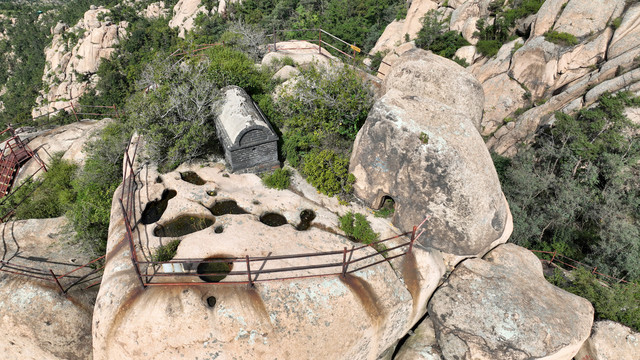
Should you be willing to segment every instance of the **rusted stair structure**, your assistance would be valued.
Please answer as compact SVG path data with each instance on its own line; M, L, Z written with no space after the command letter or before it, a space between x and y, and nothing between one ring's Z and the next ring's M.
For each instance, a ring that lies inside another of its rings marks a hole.
M4 131L0 132L0 136L8 132L10 137L4 141L4 146L0 155L0 199L8 195L14 182L16 176L20 167L33 157L40 166L34 173L38 172L40 169L47 170L43 161L22 140L15 132L13 128L9 125Z

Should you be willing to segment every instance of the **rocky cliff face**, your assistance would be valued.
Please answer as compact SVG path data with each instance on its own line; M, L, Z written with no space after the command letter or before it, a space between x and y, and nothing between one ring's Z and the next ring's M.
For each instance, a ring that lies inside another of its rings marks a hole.
M482 135L487 138L487 147L501 155L514 155L519 144L528 140L540 126L554 122L554 111L573 112L594 103L602 93L624 90L640 92L640 74L637 69L640 64L640 4L619 0L547 0L537 13L519 21L514 32L519 38L502 46L497 55L491 58L483 57L473 45L458 49L456 55L472 65L467 69L481 82L485 94L484 115L482 121ZM478 40L474 35L478 20L483 19L487 25L496 21L489 8L492 0L456 0L452 1L437 1L440 17L447 20L447 29L458 31L472 44L476 44ZM405 30L393 22L387 28L375 48L385 49L389 38L403 38ZM569 34L576 37L577 44L556 44L546 39L544 34L550 31ZM392 62L398 57L394 53L404 46L396 42L384 61ZM413 1L412 7L433 8L434 0Z
M96 72L102 59L109 58L115 50L114 46L123 38L127 36L127 22L113 23L109 18L109 10L93 6L75 26L69 28L66 24L59 23L51 29L53 36L52 43L45 49L46 63L43 78L45 89L37 99L37 105L32 112L33 118L60 109L69 105L71 100L80 97L97 82Z
M226 14L227 8L230 4L242 2L239 0L221 0L217 2L218 4L211 9L209 9L203 4L201 0L179 0L173 9L173 16L169 22L169 27L178 28L180 37L184 38L186 33L195 27L195 20L198 15L203 14L206 16L218 14L222 15Z

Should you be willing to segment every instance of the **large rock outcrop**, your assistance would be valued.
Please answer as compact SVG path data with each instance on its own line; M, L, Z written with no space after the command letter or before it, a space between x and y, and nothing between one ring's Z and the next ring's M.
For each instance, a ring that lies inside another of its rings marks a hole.
M640 61L640 5L622 0L546 0L537 13L517 20L510 33L521 37L502 46L497 55L491 58L481 55L473 45L459 49L456 55L470 63L469 69L481 84L485 92L484 115L481 122L481 132L489 148L498 154L510 156L514 155L521 143L530 141L540 127L551 123L555 111L571 113L593 104L604 91L614 92L624 90L634 91L640 87L636 74L625 74L637 68ZM495 7L501 3L487 0L451 0L438 2L437 12L444 23L445 30L459 31L472 45L478 41L476 23L482 19L487 26L497 21ZM392 22L379 41L388 51L384 61L391 64L410 48L403 40L391 43L389 34L402 32L400 23ZM550 30L576 36L576 44L550 42L544 37ZM383 63L380 67L379 77L383 79L388 72L388 65ZM504 2L503 11L511 6L511 2Z
M41 95L36 100L36 105L31 114L35 117L52 112L70 105L70 101L77 99L96 84L98 79L95 74L102 60L111 56L115 51L115 47L121 39L127 36L128 23L124 21L115 24L109 20L109 10L102 7L93 6L76 25L70 28L66 24L58 23L51 31L53 36L52 43L45 50L46 63L43 78L46 91L41 91Z
M447 280L435 293L428 306L430 317L433 321L438 342L445 359L498 359L507 360L540 358L549 359L571 359L589 336L594 314L593 306L586 300L555 287L545 280L539 259L530 251L512 244L504 244L493 250L482 259L466 260L454 270Z
M209 10L201 0L179 0L173 8L173 15L169 22L170 27L178 29L180 37L184 38L186 33L194 28L195 24L195 20L198 15L203 14L206 16L213 15L217 13L222 15L226 14L228 5L235 3L240 3L242 0L221 0L216 3L218 5Z
M0 275L0 317L0 351L4 359L45 359L86 360L91 359L91 323L94 300L97 292L93 289L84 290L87 284L72 288L68 294L62 295L54 283L17 275L2 271ZM14 271L27 267L33 270L47 272L50 268L58 275L63 274L80 265L88 262L91 258L84 253L78 244L72 245L68 240L75 234L68 232L68 223L64 217L51 219L35 219L15 221L0 224L0 234L3 244L0 248L2 259L12 265L0 265L3 270ZM64 278L59 280L66 286L71 284ZM75 274L87 274L81 270Z
M598 321L594 323L591 335L580 350L575 357L578 360L637 360L640 356L640 333L635 332L628 327L612 321L607 320L605 321Z
M380 206L385 196L393 197L396 207L393 224L406 231L429 215L425 236L420 241L422 245L460 256L477 255L487 251L497 243L506 241L512 229L510 213L490 156L477 129L482 111L482 90L476 81L457 64L422 50L413 50L404 54L392 69L385 82L387 93L376 102L355 141L349 169L356 177L355 194L375 209Z
M399 45L407 42L407 39L412 40L416 38L417 34L422 27L422 19L428 11L437 9L438 5L436 1L430 0L413 0L407 12L405 19L399 20L395 20L388 25L370 52L372 54L379 52L387 52L393 49Z
M118 203L114 198L107 253L107 263L94 314L94 359L132 358L145 359L213 357L242 359L269 358L311 359L320 356L333 359L375 359L405 334L426 311L426 303L445 271L442 259L437 251L415 250L412 255L376 265L343 278L335 276L256 283L253 288L243 284L205 284L197 277L156 277L154 282L196 281L198 286L151 286L143 290L131 264L128 244L123 241L124 227ZM175 259L202 259L214 256L272 256L350 248L353 244L339 234L337 214L288 190L280 191L264 188L259 178L252 174L228 174L221 165L184 167L162 176L150 167L142 168L136 199L136 217L142 220L134 231L139 257L151 259L159 245L174 239L180 240ZM311 258L272 260L253 267L267 269L289 266L301 266L324 261ZM259 220L263 214L280 213L286 224L276 227L269 226ZM315 218L307 230L297 230L302 210L313 210ZM384 237L396 233L386 222L370 217L374 227ZM191 230L179 234L167 232L186 217L202 221L179 228ZM218 208L226 200L234 200L246 213L232 212ZM336 269L301 270L300 275L331 273ZM245 281L247 276L229 275L220 282ZM368 261L381 258L370 248L365 248L363 254L374 255ZM260 275L258 281L281 275L274 273ZM364 210L338 206L339 212ZM326 261L341 263L342 254ZM242 264L235 264L241 272Z

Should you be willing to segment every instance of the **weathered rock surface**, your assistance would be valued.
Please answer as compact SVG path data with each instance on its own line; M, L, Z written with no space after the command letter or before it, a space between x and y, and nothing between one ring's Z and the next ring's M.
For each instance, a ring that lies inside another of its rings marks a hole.
M283 80L287 80L291 78L300 74L300 71L296 68L292 66L288 65L285 65L279 70L274 74L272 78L277 79Z
M414 50L404 54L392 69L385 82L387 93L376 102L355 141L350 163L350 170L356 177L355 194L373 207L380 206L385 196L391 196L397 205L393 223L406 232L427 215L431 216L421 243L425 246L460 256L481 254L489 249L492 243L506 241L511 231L510 214L488 152L473 121L479 121L482 110L482 96L477 82L455 63L421 50Z
M640 353L640 334L621 324L608 320L606 321L599 321L595 322L590 336L576 355L574 359L583 360L637 360Z
M415 42L411 41L412 42L405 43L397 47L388 53L383 59L378 69L378 73L377 75L379 79L385 79L387 74L391 71L391 67L396 63L402 54L411 50L416 49Z
M406 18L401 20L395 20L388 25L370 52L372 54L379 52L391 51L396 47L406 42L406 34L410 40L414 40L422 26L422 19L428 11L437 9L438 5L434 0L413 0L408 10Z
M149 4L142 13L142 16L147 17L145 18L153 19L167 16L170 10L165 7L165 1L160 1Z
M567 4L569 0L546 0L542 5L537 14L536 19L531 34L531 38L537 37L542 35L548 31L551 30L563 8Z
M179 0L173 9L173 15L169 23L169 27L178 28L179 32L178 36L184 38L186 33L194 28L195 24L195 19L199 14L212 15L216 13L222 14L226 14L228 5L234 3L240 3L242 0L221 0L217 2L217 6L214 6L210 11L201 0Z
M148 359L212 357L245 359L270 358L313 359L320 355L333 359L373 359L394 344L425 312L427 300L446 271L437 251L415 250L412 256L392 260L393 267L385 262L347 276L345 281L336 276L257 283L253 289L245 285L155 286L142 290L131 264L128 245L123 242L124 229L119 207L114 205L110 224L107 263L94 314L94 359L132 358ZM135 205L138 219L151 200L159 200L166 189L176 191L175 197L169 199L166 210L150 220L145 216L134 232L143 239L137 256L148 259L160 244L176 238L156 237L158 227L170 228L173 221L185 215L214 219L213 226L181 236L176 258L202 259L212 256L265 256L315 252L353 246L347 239L338 235L336 211L363 210L340 206L331 211L292 192L266 189L257 176L250 174L228 174L221 165L201 167L197 165L162 175L147 167L142 169ZM272 260L252 265L252 269L307 265L321 260L306 258ZM215 215L208 209L220 201L232 199L247 213ZM268 212L280 213L288 224L273 228L259 221L259 217ZM314 210L316 216L308 230L299 232L295 227L300 221L300 212L306 209ZM370 216L374 229L384 237L397 232L386 221ZM181 180L180 171L195 171L205 184L198 185ZM194 281L202 283L199 278L174 277L156 277L157 282ZM314 270L301 270L301 274L333 273L334 268ZM222 282L245 281L247 276L229 275ZM258 281L284 274L260 274ZM365 253L373 255L371 262L380 257L367 247ZM209 297L215 297L215 305L207 305ZM329 260L341 262L341 254Z
M199 14L204 13L208 14L209 12L206 7L202 4L201 0L179 0L173 9L173 16L169 22L169 26L175 28L179 28L179 36L183 38L185 37L186 32L190 31L194 26L195 19Z
M57 153L63 153L62 159L76 163L80 166L84 165L84 160L86 156L84 149L85 144L92 139L95 135L112 121L111 119L98 120L88 120L74 123L58 127L54 129L35 132L26 132L20 133L20 137L24 140L29 139L29 147L38 154L41 160L47 165L49 164L53 155ZM19 174L16 178L15 183L18 184L33 174L39 165L35 159L31 159L21 167ZM42 175L42 173L37 173L36 178Z
M625 5L626 0L570 0L555 23L553 28L555 31L568 33L580 38L591 34L598 33L606 28L609 22L621 14Z
M493 250L482 259L471 259L465 261L455 269L448 279L435 293L429 304L429 314L433 321L438 341L445 359L503 359L507 360L539 358L550 359L572 359L589 335L593 319L594 309L588 301L553 286L545 280L539 260L530 251L512 244L504 244Z
M403 53L399 60L393 64L391 71L387 74L384 84L387 91L394 89L398 90L409 96L415 96L423 98L429 98L452 107L455 112L459 113L471 121L472 125L479 129L483 110L484 94L481 87L475 78L454 62L423 50L417 49Z
M459 114L452 108L433 99L407 95L395 89L390 91L376 102L355 142L349 168L356 177L355 194L376 209L386 195L392 197L396 205L394 224L405 231L409 230L427 215L431 215L421 244L455 255L476 255L488 250L493 242L506 242L511 230L510 214L488 152L479 134L467 118Z
M74 288L65 296L61 295L55 284L0 271L0 320L2 324L0 331L0 349L5 359L91 359L91 329L92 309L96 294L96 290L84 290L78 287ZM16 221L0 224L1 234L4 244L0 249L3 261L44 271L51 269L57 274L63 274L89 261L89 257L85 255L78 245L72 245L68 243L73 234L66 230L67 221L63 218L54 219L37 219ZM69 285L64 279L60 279L64 284Z
M615 32L608 49L608 58L614 58L621 55L630 50L640 46L640 3L636 3L629 8L625 13L619 27Z
M427 317L416 329L405 342L398 352L394 360L440 360L444 359L437 341L432 320Z
M128 23L124 21L116 24L105 18L109 11L101 6L86 12L83 18L74 26L65 30L66 24L58 24L52 30L53 36L52 43L45 50L46 63L42 81L48 91L43 91L36 101L37 105L32 112L32 116L36 117L69 106L71 100L77 99L96 84L97 79L95 75L102 60L111 56L115 50L115 45L123 38L127 36L126 30ZM78 39L76 44L68 38L68 34L74 34Z
M461 32L463 37L472 44L476 44L479 40L472 35L477 31L476 22L481 18L486 17L489 13L489 5L492 0L468 0L463 3L454 10L451 16L450 29L452 30Z
M278 50L269 52L262 58L261 65L268 66L275 61L281 61L286 57L291 58L297 66L311 64L319 64L325 66L331 65L332 61L336 61L339 60L335 57L324 48L319 49L318 45L305 41L294 41L276 42L276 49Z
M518 108L522 108L527 105L526 92L518 82L509 78L507 74L502 74L488 80L483 84L483 88L485 96L485 111L482 122L482 135L488 135L492 133L502 124L503 120L514 113Z

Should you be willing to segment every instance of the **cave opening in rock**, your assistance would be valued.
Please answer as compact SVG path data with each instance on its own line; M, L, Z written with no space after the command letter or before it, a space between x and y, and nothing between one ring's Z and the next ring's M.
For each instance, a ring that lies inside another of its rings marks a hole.
M161 225L156 226L154 230L154 235L160 237L179 237L199 231L209 227L215 223L215 218L209 218L200 216L186 215L182 215L173 220Z
M269 212L271 213L266 213L261 216L260 219L261 222L271 227L276 227L284 225L288 223L286 219L283 215L277 213Z
M200 263L197 268L197 274L199 274L200 279L206 282L211 283L215 283L219 282L225 278L230 273L233 268L233 262L227 261L227 259L223 257L212 257L204 260L205 262Z
M389 218L393 216L395 212L395 208L396 204L394 200L391 196L385 195L387 196L383 196L379 203L378 208L375 212L375 217Z
M215 305L217 301L217 300L214 296L210 296L206 298L207 305L208 307L213 308Z
M180 175L182 180L190 183L196 185L202 185L206 184L206 181L201 178L198 174L192 171L188 171L184 172L181 172Z
M296 230L300 231L304 231L309 229L311 225L311 222L315 219L316 215L315 212L309 209L306 209L300 212L300 223L296 226Z
M235 200L221 200L223 201L218 201L211 207L209 209L213 215L218 216L229 214L237 215L242 214L247 214L247 211L238 206Z
M140 222L145 225L151 224L157 222L162 216L166 209L168 205L168 201L176 196L177 192L174 190L165 189L162 194L160 200L155 200L148 203L142 213Z
M224 227L221 225L216 227L215 226L214 232L218 234L223 232L224 231Z

